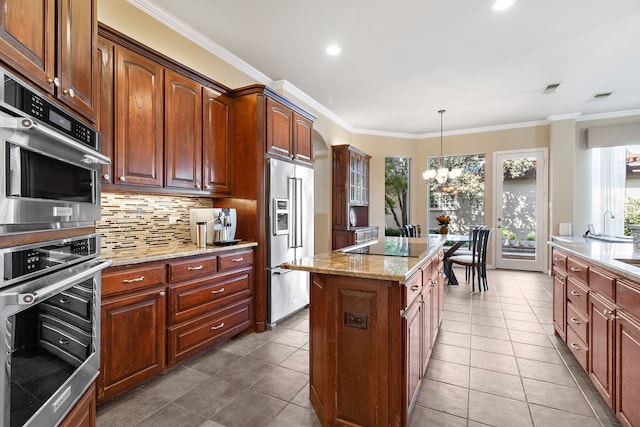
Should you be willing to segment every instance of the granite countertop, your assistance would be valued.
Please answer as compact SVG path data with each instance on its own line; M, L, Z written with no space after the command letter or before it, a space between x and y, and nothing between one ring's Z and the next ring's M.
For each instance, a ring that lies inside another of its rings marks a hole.
M282 264L281 268L287 268L325 274L404 282L419 268L424 261L436 253L446 242L446 237L439 235L431 235L427 238L415 238L385 237L384 242L407 242L425 244L429 247L421 256L396 256L355 253L344 253L345 248L314 256L300 259ZM350 247L357 248L367 244Z
M112 261L112 266L116 266L147 262L170 259L189 256L223 252L257 246L257 242L248 242L242 241L234 245L224 246L213 246L209 245L205 248L198 248L192 243L175 243L167 245L157 246L148 246L144 248L123 249L109 250L102 250L101 255L103 259Z
M636 281L640 281L640 249L635 247L632 243L612 243L576 236L551 236L551 240L548 244L563 251L586 259L597 265L601 266L617 273L622 276ZM619 259L628 260L637 260L638 265L632 265L624 262L618 261Z

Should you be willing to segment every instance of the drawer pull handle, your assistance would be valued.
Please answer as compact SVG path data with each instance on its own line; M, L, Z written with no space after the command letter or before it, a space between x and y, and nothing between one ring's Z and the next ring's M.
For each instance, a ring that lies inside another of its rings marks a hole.
M572 266L570 269L571 272L578 272L582 271L582 269L578 268Z
M69 339L61 338L59 338L58 343L62 345L68 345L69 343Z
M572 348L573 349L577 351L581 350L580 349L580 347L576 344L572 342L570 345Z
M233 257L232 262L240 262L244 260L244 258L242 257L238 258L234 258Z
M220 288L222 289L216 290L211 291L211 294L215 294L222 293L225 291L225 288Z
M563 259L559 257L554 257L553 260L556 261L560 261Z
M223 321L222 323L221 323L217 326L215 326L211 327L211 330L215 330L223 328L225 324Z
M420 286L419 288L419 285L415 285L410 288L411 290L411 291L415 292L415 291L419 290Z
M61 297L59 300L60 303L62 304L66 304L70 303L70 299L66 297Z
M571 317L570 319L572 323L580 325L578 324L580 324L580 320L579 322L575 317Z
M189 271L194 271L203 269L203 265L197 265L199 266L195 266L191 267L191 266L186 269Z
M123 281L122 282L126 284L131 283L140 282L144 280L146 278L143 276L138 277L133 279L123 279Z
M576 296L580 296L582 295L578 292L574 290L571 290L570 293L571 295Z

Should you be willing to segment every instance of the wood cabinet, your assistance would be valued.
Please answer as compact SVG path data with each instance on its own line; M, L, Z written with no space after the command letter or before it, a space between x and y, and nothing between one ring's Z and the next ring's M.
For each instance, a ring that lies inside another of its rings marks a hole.
M166 307L165 268L163 264L155 264L150 266L125 269L106 270L103 274L103 293L101 315L101 367L98 382L98 400L106 400L161 372L166 367Z
M231 100L227 89L102 25L98 42L99 119L99 127L102 133L102 152L112 158L113 164L103 166L101 177L106 190L112 185L132 191L144 186L146 191L214 197L230 197L233 190L231 170L230 118Z
M105 401L160 373L165 369L193 355L247 330L252 330L254 321L253 308L254 263L253 248L240 248L191 257L113 267L103 272L102 289L101 371L98 380L98 401Z
M88 390L83 394L79 400L63 420L60 422L59 427L95 427L97 418L96 413L96 390L95 383L92 383Z
M4 0L0 27L0 59L29 81L94 123L98 87L95 78L98 63L95 48L97 33L97 9L95 0Z
M313 121L295 111L291 108L276 100L271 98L266 98L266 104L267 152L274 155L291 159L304 163L311 164L313 160L312 149L312 127Z
M168 364L171 366L191 355L231 337L249 328L252 322L251 301L253 286L253 250L243 250L222 255L210 257L170 262L169 267L169 317L168 340Z
M370 156L350 145L332 146L332 223L333 229L332 244L333 250L359 242L378 238L377 226L374 233L369 227L369 162Z
M120 46L115 46L115 88L115 127L114 172L116 176L113 180L121 184L162 187L163 183L163 152L164 70L160 65L138 54Z
M640 283L620 276L599 265L595 265L588 260L570 256L554 247L553 251L554 299L554 327L559 335L561 318L555 314L565 310L565 326L567 346L587 373L592 382L607 404L614 410L619 421L625 426L640 426L640 374L637 368L637 362L640 358ZM566 288L565 297L555 291L560 273L566 277Z
M437 290L433 277L441 277L438 268L441 260L441 252L432 254L405 282L315 273L311 274L310 335L310 400L322 425L406 426L423 381L432 346L438 331L437 324L440 317Z
M553 278L553 323L556 334L566 341L566 276L558 270L554 268L552 276Z
M164 151L165 169L165 186L172 188L202 189L202 153L203 149L202 130L202 86L191 79L170 70L165 70L164 80L165 84L164 135L165 147Z

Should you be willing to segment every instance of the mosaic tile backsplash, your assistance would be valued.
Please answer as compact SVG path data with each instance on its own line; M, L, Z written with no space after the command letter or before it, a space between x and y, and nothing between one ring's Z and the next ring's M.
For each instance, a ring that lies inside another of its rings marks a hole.
M96 222L96 229L102 236L101 246L103 250L132 249L146 247L150 245L159 246L180 242L191 242L189 218L189 209L194 208L212 208L212 199L171 196L117 193L102 192L101 205L101 220ZM169 224L168 216L176 216L181 219L175 224Z

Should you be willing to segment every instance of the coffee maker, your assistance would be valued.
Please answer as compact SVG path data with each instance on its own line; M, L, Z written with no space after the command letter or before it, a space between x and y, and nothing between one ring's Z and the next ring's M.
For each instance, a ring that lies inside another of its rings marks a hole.
M195 208L190 210L190 225L192 242L196 245L197 225L198 222L206 222L206 241L208 245L225 244L229 244L237 242L235 238L236 228L236 210L232 208Z

